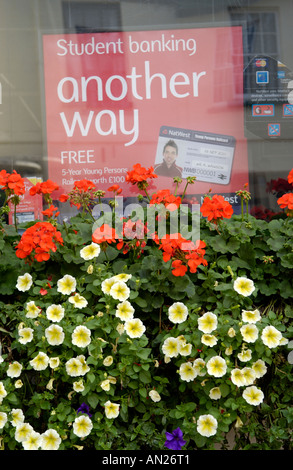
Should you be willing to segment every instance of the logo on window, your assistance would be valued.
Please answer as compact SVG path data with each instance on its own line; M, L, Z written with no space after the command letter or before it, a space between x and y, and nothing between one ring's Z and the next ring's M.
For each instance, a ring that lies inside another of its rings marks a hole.
M269 83L269 72L267 71L257 71L256 74L256 83L259 84L265 84Z

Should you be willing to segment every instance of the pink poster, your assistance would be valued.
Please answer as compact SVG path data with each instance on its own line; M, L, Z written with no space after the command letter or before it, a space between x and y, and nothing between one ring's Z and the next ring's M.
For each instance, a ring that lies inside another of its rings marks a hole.
M243 78L242 27L217 27L212 28L152 31L47 35L43 36L48 162L48 177L60 185L60 192L67 192L72 188L74 181L86 178L93 181L99 189L105 189L114 184L119 184L123 189L123 196L135 195L135 189L125 182L126 173L136 162L145 167L153 166L160 177L152 181L152 189L173 188L173 176L196 176L196 185L189 185L189 193L206 194L210 189L213 193L230 194L243 187L248 180L247 150L244 135L243 110Z

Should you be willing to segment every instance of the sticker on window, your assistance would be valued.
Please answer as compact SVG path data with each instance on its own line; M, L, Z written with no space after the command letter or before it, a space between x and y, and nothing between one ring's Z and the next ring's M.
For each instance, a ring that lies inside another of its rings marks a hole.
M198 181L227 185L230 181L236 141L233 136L172 127L162 126L160 130L154 168L155 172L158 176L187 178L194 175Z

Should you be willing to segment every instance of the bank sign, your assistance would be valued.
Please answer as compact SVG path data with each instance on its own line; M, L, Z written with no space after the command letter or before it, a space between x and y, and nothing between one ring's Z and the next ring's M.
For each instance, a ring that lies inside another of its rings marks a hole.
M43 36L48 176L58 183L62 192L70 190L76 180L85 178L93 181L99 189L106 189L113 184L119 184L123 189L123 196L135 196L135 189L124 182L126 174L136 162L145 167L153 166L160 177L152 181L153 189L173 188L173 176L196 176L196 185L189 186L190 193L204 194L210 191L220 194L231 194L248 182L247 154L243 123L243 84L242 27L211 28L157 31L122 32L50 35Z

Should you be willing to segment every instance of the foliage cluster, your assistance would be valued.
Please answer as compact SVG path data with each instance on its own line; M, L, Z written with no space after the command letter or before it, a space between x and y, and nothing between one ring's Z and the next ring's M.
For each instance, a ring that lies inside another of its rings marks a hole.
M228 436L233 432L233 449L292 449L292 364L288 359L292 336L293 298L293 220L288 212L268 222L244 213L235 216L221 199L208 196L206 214L200 218L200 237L203 244L195 268L178 243L167 256L161 239L145 237L128 240L93 236L93 223L87 195L101 202L102 192L94 192L83 183L82 198L77 198L80 185L75 187L73 203L78 204L79 212L68 223L58 224L51 199L45 191L50 211L45 214L53 228L56 244L52 249L51 241L40 251L50 256L35 256L34 238L20 237L20 232L35 227L35 222L16 227L3 224L0 234L0 444L2 449L41 448L115 450L156 450L165 448L166 436L179 428L183 450L228 448ZM147 194L147 178L139 167L139 181L130 172L129 181ZM164 204L166 192L152 199ZM243 202L247 201L250 193L240 191ZM16 256L16 247L22 250L22 257ZM121 190L111 187L115 196ZM175 193L171 202L178 201Z

